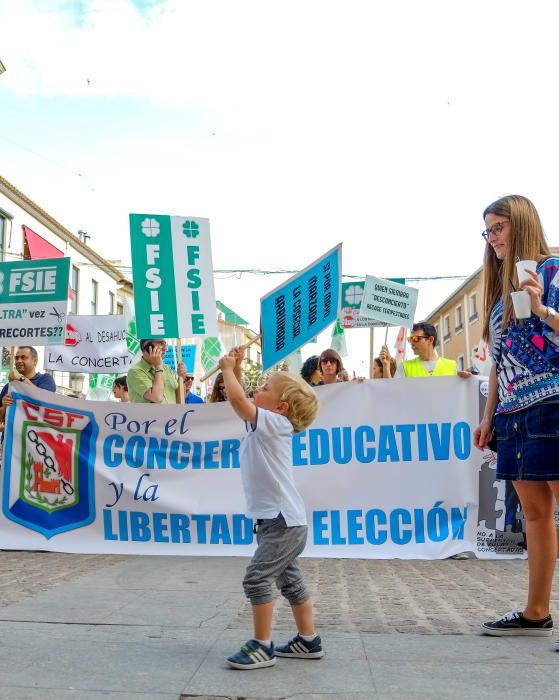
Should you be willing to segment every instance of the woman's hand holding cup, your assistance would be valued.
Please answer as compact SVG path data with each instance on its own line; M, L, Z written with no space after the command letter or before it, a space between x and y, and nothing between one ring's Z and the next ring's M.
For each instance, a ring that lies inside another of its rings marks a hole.
M546 306L542 302L542 297L543 289L538 276L535 270L536 265L535 261L520 261L516 263L520 286L520 290L529 296L530 308L530 313L526 316L522 316L518 314L514 295L520 293L516 292L511 294L517 318L528 318L531 312L541 317L545 315L547 310ZM524 306L520 311L525 310Z

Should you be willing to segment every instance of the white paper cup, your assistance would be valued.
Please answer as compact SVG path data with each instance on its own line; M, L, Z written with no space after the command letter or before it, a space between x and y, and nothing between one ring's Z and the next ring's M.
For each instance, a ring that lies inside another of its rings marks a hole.
M511 292L511 296L515 315L517 319L525 319L531 317L531 305L530 296L528 292L524 290Z
M521 260L516 263L516 266L519 283L522 283L524 280L531 279L530 275L524 270L528 269L536 273L536 261L532 260Z

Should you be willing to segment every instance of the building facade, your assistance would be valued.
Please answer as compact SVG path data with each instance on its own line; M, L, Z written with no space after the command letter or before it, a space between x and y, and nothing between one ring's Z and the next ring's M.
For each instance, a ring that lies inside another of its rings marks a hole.
M118 269L87 244L88 236L83 231L75 235L7 180L0 176L0 261L10 261L64 256L70 258L70 271L68 312L83 315L103 315L123 312L125 298L132 298L132 282ZM81 393L85 379L85 375L54 372L53 376L62 393L69 391ZM42 367L42 348L37 346L40 358L39 367Z
M483 313L483 289L484 279L483 270L481 266L453 293L425 319L437 328L438 343L437 351L440 355L457 361L458 369L467 369L474 364L475 355L479 353L482 341Z

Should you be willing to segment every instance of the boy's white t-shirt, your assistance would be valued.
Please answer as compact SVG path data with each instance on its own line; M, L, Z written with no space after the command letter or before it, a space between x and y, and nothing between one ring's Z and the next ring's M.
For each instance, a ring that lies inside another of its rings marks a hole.
M242 482L247 506L245 515L254 519L273 519L281 512L288 527L307 524L305 505L294 484L292 456L292 442L293 428L288 419L280 414L257 407L256 423L254 427L247 422L248 432L240 446L240 463Z

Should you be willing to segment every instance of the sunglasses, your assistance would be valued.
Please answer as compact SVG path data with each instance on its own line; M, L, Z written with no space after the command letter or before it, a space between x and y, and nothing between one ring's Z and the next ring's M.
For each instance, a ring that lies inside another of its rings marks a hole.
M321 364L337 364L337 360L333 358L331 358L325 357L327 358L323 358L320 360Z
M426 339L431 336L424 336L412 335L407 338L407 339L409 343L412 343L420 341L418 340Z
M194 377L192 376L185 376L185 381L193 381Z

